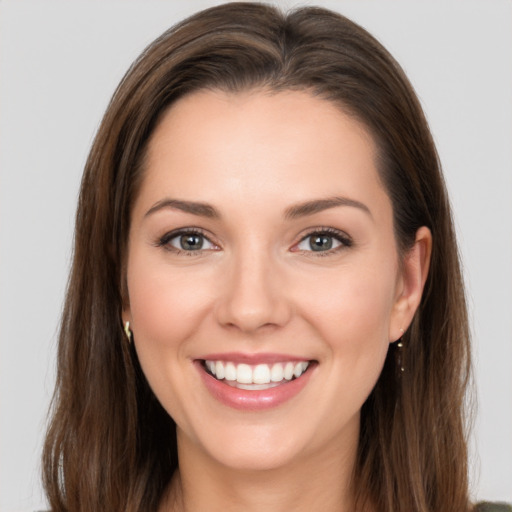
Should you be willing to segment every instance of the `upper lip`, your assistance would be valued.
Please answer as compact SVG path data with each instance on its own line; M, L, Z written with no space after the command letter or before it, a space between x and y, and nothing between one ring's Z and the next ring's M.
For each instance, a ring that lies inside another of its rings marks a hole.
M227 361L235 363L243 363L252 365L259 364L269 364L281 362L292 362L311 361L311 358L287 354L273 353L249 353L227 352L225 353L214 353L205 355L197 358L198 360L221 361Z

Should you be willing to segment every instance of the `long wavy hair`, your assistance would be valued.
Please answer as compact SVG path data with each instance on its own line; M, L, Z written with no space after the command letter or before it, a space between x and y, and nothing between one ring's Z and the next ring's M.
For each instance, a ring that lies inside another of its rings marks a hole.
M159 404L142 373L133 344L126 343L120 315L126 300L125 265L131 209L144 176L145 149L158 121L173 102L191 92L204 89L238 92L262 87L270 91L300 90L330 101L365 125L378 147L378 171L393 205L395 237L401 255L413 245L418 227L427 226L434 235L430 270L420 307L403 339L404 349L397 364L397 349L391 345L381 376L361 410L361 430L353 482L359 511L370 505L380 512L467 512L470 508L468 496L465 395L470 369L467 312L454 229L438 156L422 109L410 83L393 57L366 31L343 16L321 8L307 7L284 13L274 7L255 3L231 3L204 10L171 28L146 48L124 76L106 111L85 166L76 219L74 254L59 337L57 381L43 457L43 480L53 512L154 511L178 463L175 424Z

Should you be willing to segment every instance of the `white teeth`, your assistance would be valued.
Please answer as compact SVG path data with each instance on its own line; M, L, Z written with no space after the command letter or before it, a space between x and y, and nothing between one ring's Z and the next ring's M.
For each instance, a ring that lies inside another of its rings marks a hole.
M270 380L273 382L278 382L282 381L284 377L284 374L283 365L278 363L273 365L270 372L271 374Z
M260 364L253 366L246 364L236 364L232 362L216 361L206 360L205 365L209 372L219 380L225 380L243 389L266 389L284 381L289 381L302 375L309 366L309 362L303 361L295 363L291 362L276 363L272 365Z
M286 363L286 365L284 368L284 378L287 380L291 380L293 376L294 372L294 364L290 362L288 363Z
M217 361L215 364L215 374L217 378L217 379L221 380L224 379L225 375L224 365L221 361Z
M232 362L228 362L225 366L225 379L229 381L236 381L237 379L237 370L235 366Z
M241 383L242 384L249 384L253 383L252 376L253 378L252 371L252 370L250 366L246 364L239 364L237 368L237 382ZM219 362L216 363L219 364Z
M258 384L266 384L270 382L270 370L267 364L259 364L254 368L252 378L253 383Z
M308 365L308 363L302 362L298 363L294 366L293 374L296 378L300 376L306 369Z

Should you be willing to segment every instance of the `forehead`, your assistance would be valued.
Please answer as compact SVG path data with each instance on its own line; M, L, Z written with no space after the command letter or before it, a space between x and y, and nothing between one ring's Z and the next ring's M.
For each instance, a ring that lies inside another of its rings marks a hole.
M227 93L219 91L199 91L181 98L164 114L149 142L145 173L141 191L142 198L157 200L164 192L181 198L213 202L220 197L242 197L246 204L262 199L273 199L277 203L308 200L312 196L336 195L365 196L364 192L383 192L376 168L376 148L371 136L361 123L345 113L334 103L314 96L308 92L289 91L276 93L261 90L241 93Z

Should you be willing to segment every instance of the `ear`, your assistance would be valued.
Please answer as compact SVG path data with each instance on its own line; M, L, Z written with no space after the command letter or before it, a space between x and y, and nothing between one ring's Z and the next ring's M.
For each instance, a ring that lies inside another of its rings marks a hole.
M129 343L132 343L133 336L132 332L132 328L131 313L129 309L129 307L125 308L123 308L122 313L122 322L124 333Z
M126 262L124 257L121 266L121 271L120 290L122 310L121 314L123 327L127 322L132 322L132 318L131 314L129 297L128 290L127 275Z
M127 291L127 287L125 283L123 290L122 288L122 309L121 313L122 321L123 326L126 326L126 322L130 322L131 325L132 321L132 318L130 305Z
M123 326L125 325L127 321L131 324L132 320L130 308L129 307L125 307L122 311L122 320Z
M397 282L396 294L390 324L389 337L389 341L393 342L399 339L403 333L409 326L420 303L425 283L428 275L432 246L432 235L430 231L427 227L422 227L417 231L414 245L405 255L401 267Z

